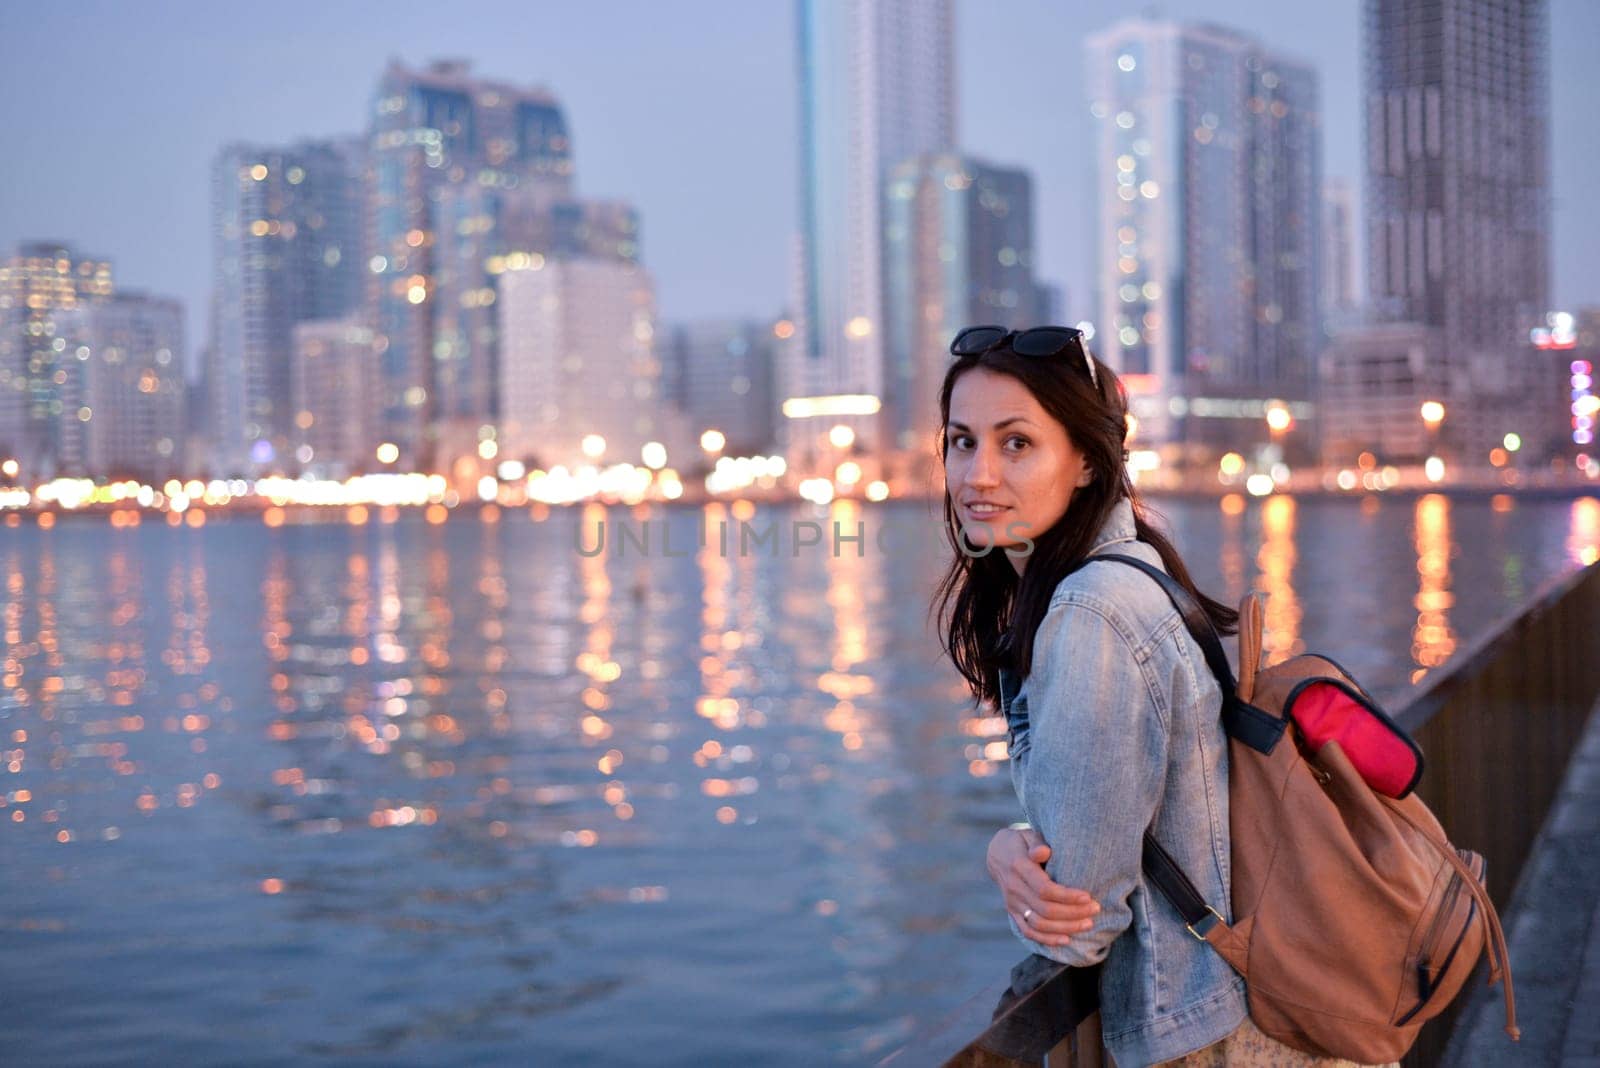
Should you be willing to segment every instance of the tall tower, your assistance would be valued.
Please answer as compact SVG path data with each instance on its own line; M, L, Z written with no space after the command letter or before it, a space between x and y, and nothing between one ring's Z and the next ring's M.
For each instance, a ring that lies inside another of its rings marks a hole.
M359 309L363 290L364 150L358 139L301 142L288 146L226 145L213 164L214 311L207 377L219 459L227 470L285 470L291 465L298 413L291 396L292 330L300 322L340 317Z
M438 61L419 71L393 61L380 79L371 114L373 220L368 297L371 318L384 340L379 375L380 424L385 437L401 447L404 463L432 463L436 451L433 430L443 412L438 395L441 372L453 396L470 395L474 386L457 380L460 366L480 376L493 373L494 359L465 359L453 348L436 353L441 321L440 229L447 201L455 224L483 214L459 195L466 186L488 191L516 189L526 183L551 178L563 182L572 174L571 147L562 110L550 93L472 77L465 61ZM486 274L482 281L460 275L451 281L455 297L490 286ZM455 325L448 325L443 339L453 346ZM450 365L442 373L438 361Z
M874 449L881 441L877 416L884 387L885 296L883 274L883 198L889 169L909 157L950 150L954 139L954 89L951 0L797 0L800 118L801 261L795 300L797 330L781 361L780 392L785 400L784 445L797 458L836 422L853 423L862 448Z
M1266 408L1274 398L1292 403L1308 397L1321 333L1317 290L1320 200L1320 119L1315 71L1226 28L1130 18L1088 38L1089 91L1097 127L1100 311L1094 348L1125 376L1143 442L1230 445L1243 433L1265 433Z
M1506 429L1504 399L1531 395L1520 359L1530 329L1542 325L1548 297L1550 205L1549 164L1549 32L1545 0L1366 0L1364 21L1369 298L1379 319L1425 324L1443 330L1441 360L1424 371L1448 412L1439 432L1444 447L1463 450L1480 463Z
M61 458L61 434L69 398L64 397L68 340L62 329L61 313L109 299L113 292L111 263L58 242L23 243L0 266L0 457L19 460L25 480L36 481L57 471Z

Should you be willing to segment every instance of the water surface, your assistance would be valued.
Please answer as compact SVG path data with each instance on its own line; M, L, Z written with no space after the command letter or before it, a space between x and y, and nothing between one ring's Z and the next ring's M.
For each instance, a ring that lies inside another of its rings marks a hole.
M943 552L924 504L556 510L537 520L527 512L283 525L213 515L202 528L114 528L90 518L0 532L5 671L0 693L0 918L0 1042L9 1063L619 1063L869 1064L1021 958L982 864L989 834L1019 815L1005 774L1002 722L971 705L926 622ZM1268 651L1326 650L1390 702L1558 574L1600 552L1600 501L1456 499L1440 497L1159 503L1202 586L1231 602L1253 587L1267 593ZM865 530L865 542L793 548L795 523ZM779 532L773 546L738 552L738 521ZM595 556L596 530L603 519L613 539Z

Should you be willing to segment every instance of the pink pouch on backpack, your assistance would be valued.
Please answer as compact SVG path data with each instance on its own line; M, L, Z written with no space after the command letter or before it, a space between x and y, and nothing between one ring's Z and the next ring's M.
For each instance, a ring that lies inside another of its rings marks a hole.
M1335 740L1372 790L1398 800L1413 791L1423 771L1423 758L1420 748L1399 726L1363 695L1333 680L1319 679L1306 682L1292 692L1286 706L1309 750L1314 754L1329 741Z

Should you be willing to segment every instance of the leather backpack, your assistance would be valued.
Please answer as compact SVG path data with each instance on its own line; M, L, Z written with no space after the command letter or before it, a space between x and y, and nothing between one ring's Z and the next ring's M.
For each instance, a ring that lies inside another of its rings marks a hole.
M1272 1039L1307 1053L1371 1064L1396 1061L1410 1048L1423 1024L1443 1011L1467 981L1487 946L1490 985L1503 978L1507 1034L1519 1039L1508 956L1497 914L1484 885L1485 861L1476 853L1455 848L1430 810L1413 791L1422 769L1422 752L1348 673L1328 657L1306 653L1262 669L1262 614L1254 593L1241 602L1237 684L1210 619L1190 592L1161 570L1131 556L1094 555L1136 567L1161 584L1203 651L1222 692L1221 718L1229 741L1232 923L1204 900L1165 849L1146 832L1143 859L1144 873L1182 917L1192 935L1209 943L1245 979L1251 1020Z

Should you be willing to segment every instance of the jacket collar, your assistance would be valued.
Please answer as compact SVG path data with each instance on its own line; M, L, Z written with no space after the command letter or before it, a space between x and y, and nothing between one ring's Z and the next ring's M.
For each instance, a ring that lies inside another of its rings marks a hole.
M1117 545L1137 540L1137 532L1131 499L1123 497L1112 508L1097 534L1089 552L1092 555ZM1009 714L1011 702L1020 688L1021 680L1009 669L1001 667L998 671L1001 694L1001 709L1003 714Z
M1110 545L1136 540L1136 527L1132 504L1129 498L1123 497L1112 508L1096 536L1090 550L1091 555L1099 552Z

